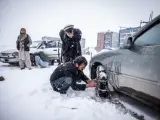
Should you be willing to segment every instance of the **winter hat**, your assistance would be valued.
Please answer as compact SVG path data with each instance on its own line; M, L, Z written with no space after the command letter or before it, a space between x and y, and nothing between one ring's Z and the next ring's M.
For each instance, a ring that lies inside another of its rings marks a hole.
M20 32L21 31L26 31L26 29L25 28L21 28Z
M64 31L68 31L66 30L71 29L75 26L70 24L68 26L67 24L64 28Z

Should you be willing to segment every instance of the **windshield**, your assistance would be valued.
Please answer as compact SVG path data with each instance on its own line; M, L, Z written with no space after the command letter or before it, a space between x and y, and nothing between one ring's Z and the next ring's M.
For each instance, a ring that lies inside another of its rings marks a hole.
M31 48L36 48L43 42L41 41L33 41L30 47Z
M57 41L50 41L48 42L44 42L44 43L47 49L48 48L52 48L61 47L61 44Z

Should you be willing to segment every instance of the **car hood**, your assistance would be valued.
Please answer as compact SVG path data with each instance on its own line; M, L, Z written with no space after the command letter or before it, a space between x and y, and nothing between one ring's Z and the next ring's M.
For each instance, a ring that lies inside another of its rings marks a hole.
M1 53L11 53L18 52L18 50L16 49L9 49L7 50L2 50ZM30 48L30 53L34 53L38 51L37 50L36 48Z
M91 60L90 59L90 63L98 62L99 60L99 62L103 60L108 57L111 57L116 55L119 49L115 49L117 50L112 50L100 52L93 56Z
M114 50L106 50L99 52L92 57L95 58L93 57L98 57L104 55L105 55L106 58L106 55L109 56L115 53L118 53L116 52L120 49L116 49Z
M3 53L12 53L17 52L19 51L15 49L12 49L8 50L0 51Z
M34 54L35 53L39 50L36 48L30 48L30 53Z

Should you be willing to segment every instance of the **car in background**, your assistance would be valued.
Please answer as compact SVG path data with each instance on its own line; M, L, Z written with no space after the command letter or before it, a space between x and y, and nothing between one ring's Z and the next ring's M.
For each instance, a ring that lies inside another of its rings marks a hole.
M59 40L39 40L37 41L32 41L32 45L30 47L30 53L32 64L33 66L34 64L34 53L42 51L51 58L52 61L50 62L54 63L55 60L60 63L61 49L61 44ZM12 50L6 50L1 52L0 55L0 62L12 64L10 65L18 65L18 50L14 49L10 49Z
M97 95L102 96L102 97L109 93L107 92L114 92L114 94L117 90L118 92L123 93L136 99L142 102L152 106L156 108L160 109L160 54L160 15L154 19L142 28L135 34L131 37L127 38L127 39L122 47L116 50L113 50L99 53L92 57L92 58L89 65L90 71L91 79L96 79L98 83L98 88L97 86L96 91Z

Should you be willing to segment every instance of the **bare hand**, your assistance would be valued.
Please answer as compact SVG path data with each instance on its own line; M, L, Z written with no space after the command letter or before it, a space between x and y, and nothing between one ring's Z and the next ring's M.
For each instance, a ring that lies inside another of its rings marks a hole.
M97 85L96 81L91 80L86 82L88 82L86 85L87 89L89 87L96 87Z

